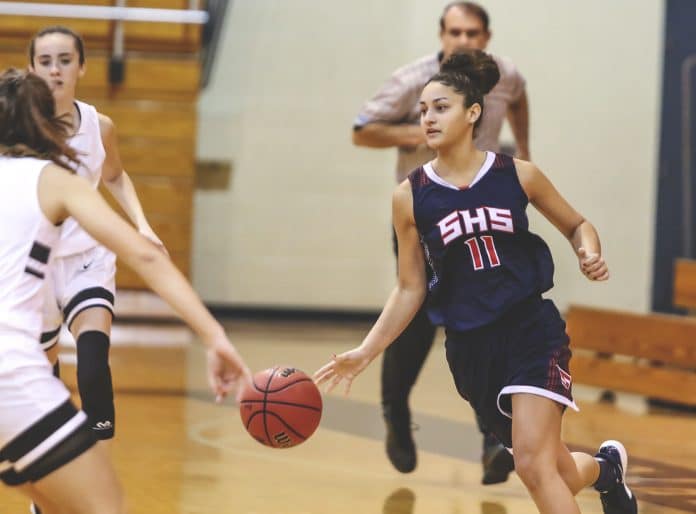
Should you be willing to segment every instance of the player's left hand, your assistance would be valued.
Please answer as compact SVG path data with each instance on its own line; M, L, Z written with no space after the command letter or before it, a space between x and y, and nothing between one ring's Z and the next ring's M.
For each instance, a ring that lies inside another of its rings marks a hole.
M609 271L606 263L600 254L594 253L589 253L582 247L578 249L578 258L581 272L590 280L595 281L606 281L609 277Z

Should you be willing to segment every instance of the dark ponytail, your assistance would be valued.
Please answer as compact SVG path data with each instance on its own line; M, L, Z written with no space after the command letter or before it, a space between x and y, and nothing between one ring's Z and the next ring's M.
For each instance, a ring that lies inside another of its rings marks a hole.
M0 154L15 157L32 157L49 160L64 167L79 163L76 151L68 145L67 140L70 126L68 122L55 116L55 101L49 88L43 79L29 72L10 68L0 75Z
M470 107L475 103L479 103L483 112L484 104L483 97L490 92L500 79L500 74L498 66L492 56L480 50L466 50L453 54L442 64L439 72L431 78L428 82L438 82L452 88L458 93L465 97L465 106ZM480 124L482 117L476 121L475 128Z

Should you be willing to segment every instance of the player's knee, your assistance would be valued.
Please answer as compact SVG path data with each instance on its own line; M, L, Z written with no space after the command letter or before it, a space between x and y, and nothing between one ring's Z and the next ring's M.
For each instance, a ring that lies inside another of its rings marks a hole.
M544 484L549 473L555 472L552 466L550 467L548 462L531 452L526 452L515 449L514 456L515 470L518 475L527 488L531 491L539 489Z

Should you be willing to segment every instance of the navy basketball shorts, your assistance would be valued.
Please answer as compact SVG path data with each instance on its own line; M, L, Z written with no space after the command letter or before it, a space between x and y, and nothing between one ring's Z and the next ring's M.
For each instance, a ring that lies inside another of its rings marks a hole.
M512 412L511 395L519 393L534 394L548 398L566 407L578 410L572 397L572 382L568 367L571 353L563 319L551 300L533 297L516 305L493 323L464 332L446 330L446 355L458 393L470 403L488 431L492 432L508 448L512 448Z

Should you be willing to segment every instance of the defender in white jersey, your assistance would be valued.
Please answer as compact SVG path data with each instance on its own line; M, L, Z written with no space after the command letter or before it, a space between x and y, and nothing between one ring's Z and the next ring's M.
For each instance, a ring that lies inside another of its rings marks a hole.
M99 244L81 228L74 219L68 218L63 225L60 240L55 253L56 260L47 279L46 300L44 307L44 318L41 342L44 349L50 352L53 362L60 326L64 322L69 329L77 315L93 307L103 308L113 317L115 286L116 258L114 254ZM102 141L99 115L94 106L75 100L74 107L78 113L79 124L75 133L67 142L75 149L80 157L77 174L86 178L96 190L101 179L103 165L106 154Z
M95 241L71 218L64 223L60 241L55 253L56 260L47 279L45 310L41 342L55 366L55 374L59 375L57 360L57 343L61 325L63 321L76 339L78 362L78 385L83 407L98 438L106 441L114 437L115 417L112 382L108 359L115 290L116 257ZM76 171L96 189L102 181L141 233L163 249L164 247L148 224L132 183L121 163L114 124L109 118L99 113L93 106L75 99L76 86L85 71L84 45L80 36L67 27L53 26L41 30L32 40L29 47L30 69L47 82L55 98L57 114L68 120L71 126L69 144L79 155L80 163Z
M69 126L56 117L53 97L45 82L32 74L11 69L0 75L0 480L9 486L17 486L48 514L60 512L79 514L125 514L122 492L107 453L99 446L85 414L74 406L64 385L52 375L50 365L38 342L44 299L41 289L53 263L52 255L60 236L61 226L70 215L90 234L114 251L180 314L208 348L208 379L214 393L221 397L232 391L240 380L250 381L250 373L244 362L188 283L165 254L113 212L89 183L63 166L77 162L79 156L66 142Z

